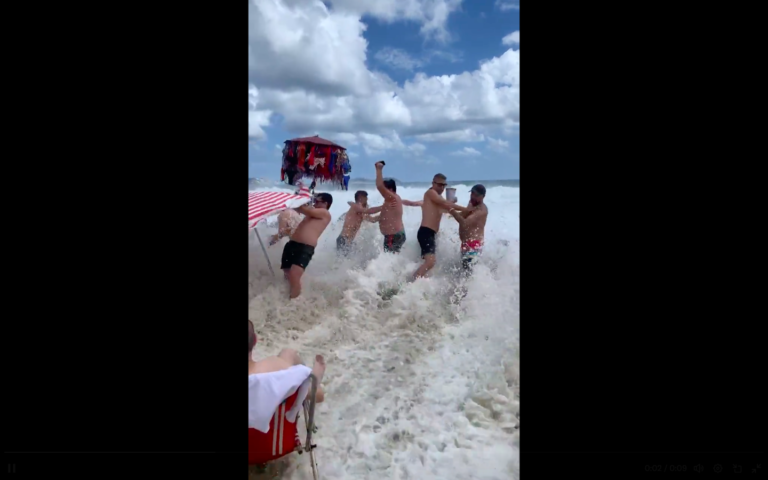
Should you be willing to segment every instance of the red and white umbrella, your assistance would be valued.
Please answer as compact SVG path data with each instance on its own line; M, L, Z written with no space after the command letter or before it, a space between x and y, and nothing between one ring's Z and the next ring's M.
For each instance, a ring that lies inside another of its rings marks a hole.
M249 229L254 227L262 220L270 216L291 208L296 208L311 201L311 196L308 189L302 185L296 194L292 194L284 192L255 192L249 193Z
M311 201L310 190L301 184L300 187L295 194L283 192L253 192L249 193L249 229L253 228L255 232L266 258L270 269L274 275L264 244L258 232L255 228L260 221L270 216L274 215L291 208L297 208Z

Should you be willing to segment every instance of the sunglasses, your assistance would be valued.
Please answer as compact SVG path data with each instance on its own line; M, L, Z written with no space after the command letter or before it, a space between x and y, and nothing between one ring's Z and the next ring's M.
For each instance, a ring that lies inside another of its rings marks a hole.
M432 183L436 185L443 186L447 186L447 183L443 183L435 182L433 181Z

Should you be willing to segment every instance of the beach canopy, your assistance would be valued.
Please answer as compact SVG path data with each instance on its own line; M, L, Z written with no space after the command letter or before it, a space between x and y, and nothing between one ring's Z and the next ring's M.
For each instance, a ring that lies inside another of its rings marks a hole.
M290 208L297 208L311 201L311 197L309 189L301 183L299 188L295 194L283 192L253 192L249 193L249 229L253 228L261 247L273 276L275 275L265 247L256 227L257 224L268 217L279 213Z
M318 145L322 145L336 147L346 150L345 148L329 140L320 137L316 135L315 136L309 137L296 138L289 140L283 143L292 142L303 143L312 143Z
M290 208L296 208L309 202L311 198L309 190L302 185L298 193L294 194L283 192L253 192L249 193L249 228L254 228L261 220Z

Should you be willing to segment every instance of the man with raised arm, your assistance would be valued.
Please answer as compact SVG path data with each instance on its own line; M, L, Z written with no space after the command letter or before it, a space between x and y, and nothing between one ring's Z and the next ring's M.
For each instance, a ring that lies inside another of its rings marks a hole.
M399 253L406 239L402 218L403 212L403 205L410 206L421 206L422 202L418 201L403 200L396 192L396 185L395 180L391 179L383 180L383 174L384 162L380 161L375 164L376 172L376 183L377 189L384 198L383 205L363 210L365 213L370 214L380 212L379 221L380 231L384 236L384 252Z
M468 206L472 211L461 213L455 209L450 210L450 214L456 219L459 224L459 234L461 243L462 267L467 275L471 274L472 268L475 263L482 252L484 241L484 229L489 211L484 203L486 188L479 184L472 187L470 199Z
M412 280L425 276L434 266L436 262L435 254L436 250L436 237L442 217L444 212L454 209L460 212L469 212L469 208L459 206L452 202L445 199L441 196L447 185L446 178L443 174L438 173L434 176L431 187L425 192L422 204L422 219L421 226L417 234L417 238L419 242L424 262L414 274Z
M306 216L293 233L289 242L284 247L281 264L281 268L290 284L290 299L298 297L301 292L301 278L312 257L319 238L331 221L331 216L329 210L333 200L332 196L327 193L320 193L314 197L314 207L303 205L295 210Z

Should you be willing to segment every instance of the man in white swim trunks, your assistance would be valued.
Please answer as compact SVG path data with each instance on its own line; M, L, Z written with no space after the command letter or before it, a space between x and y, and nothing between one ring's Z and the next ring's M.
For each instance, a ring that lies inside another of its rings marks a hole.
M249 319L249 375L274 372L287 369L293 366L303 364L303 363L297 351L290 349L284 349L276 356L268 357L258 361L253 361L253 350L257 342L257 339L252 322ZM320 355L316 355L315 361L312 371L317 380L316 402L321 403L324 399L324 392L320 384L323 378L326 366L324 358Z

